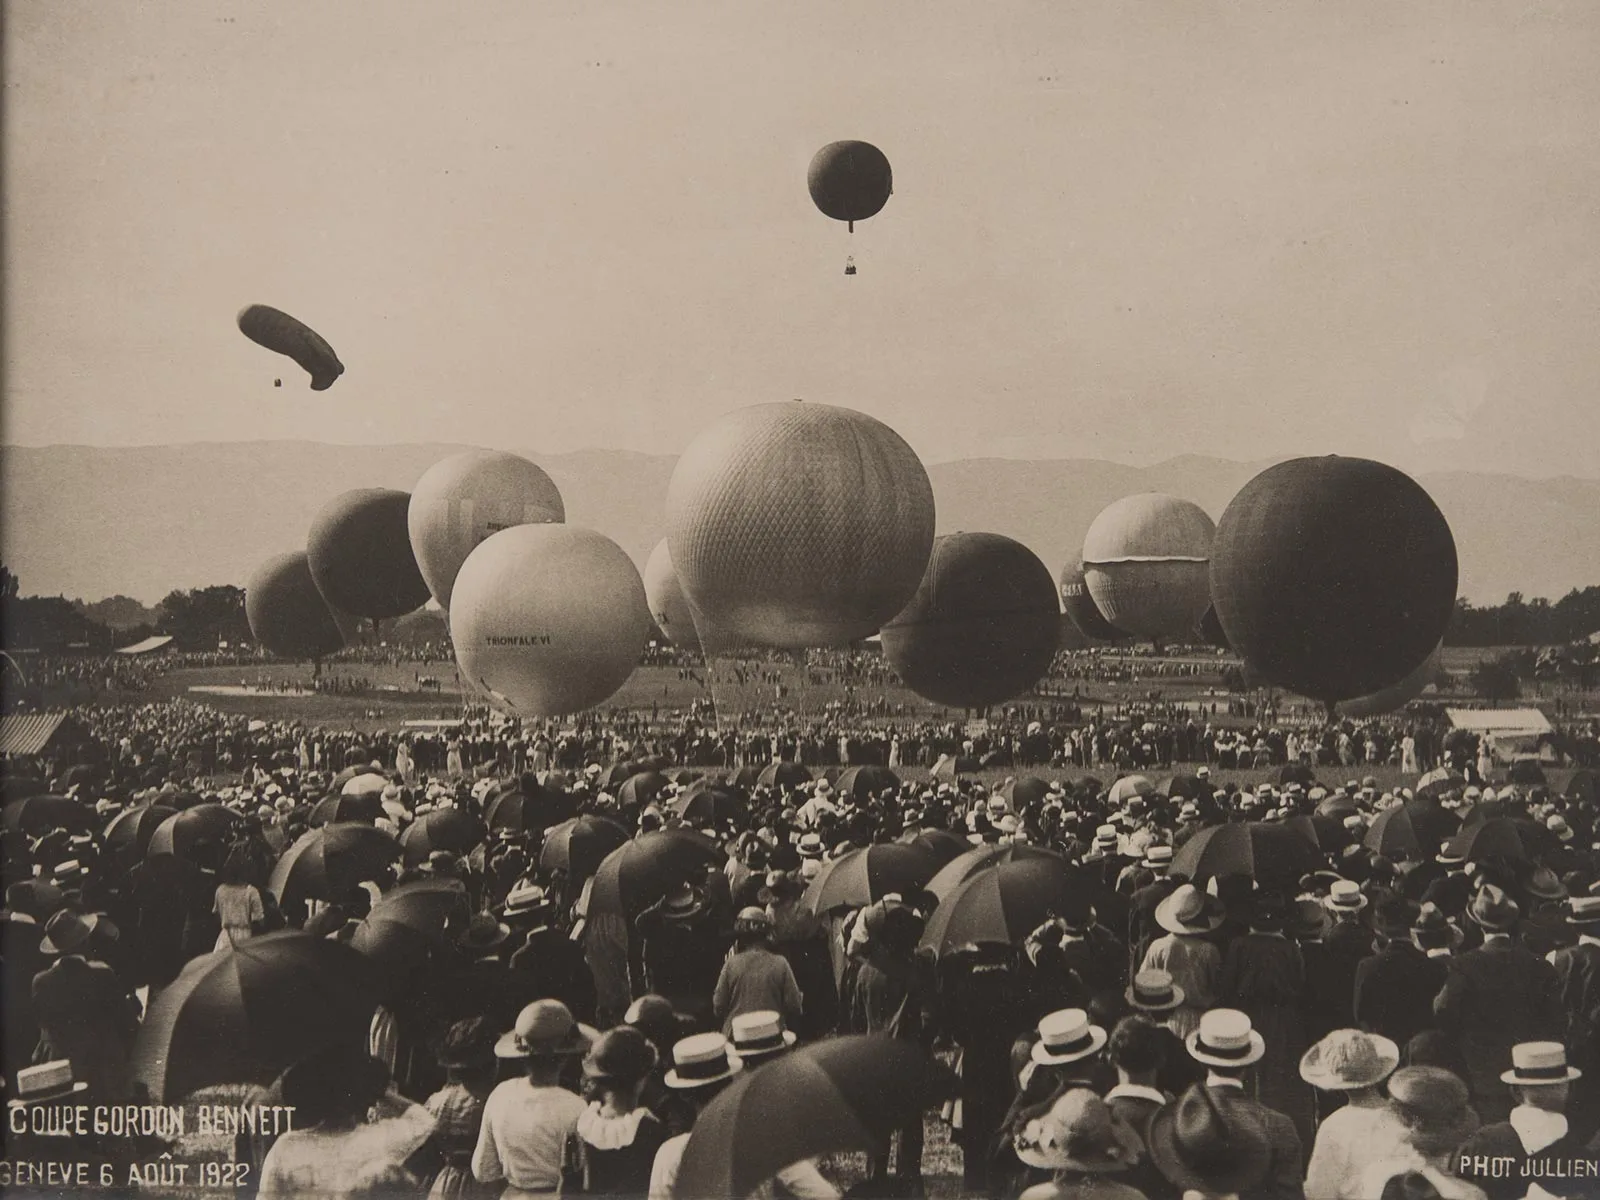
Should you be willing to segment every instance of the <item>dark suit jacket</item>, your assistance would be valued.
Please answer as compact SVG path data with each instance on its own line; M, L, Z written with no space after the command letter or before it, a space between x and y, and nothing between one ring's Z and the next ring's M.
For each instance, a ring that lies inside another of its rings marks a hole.
M1402 1047L1417 1033L1435 1027L1433 1000L1443 985L1448 973L1446 960L1431 959L1409 942L1396 942L1357 964L1354 988L1354 1015L1359 1027L1386 1036Z
M1136 1188L1150 1200L1177 1200L1182 1191L1166 1179L1149 1155L1148 1127L1150 1120L1164 1105L1149 1097L1108 1095L1106 1102L1113 1114L1121 1118L1138 1133L1144 1150L1140 1162L1134 1167L1117 1175L1115 1180Z
M1562 1039L1566 1029L1555 968L1517 942L1498 940L1452 958L1446 980L1433 1004L1440 1028L1453 1036L1470 1069L1472 1090L1481 1110L1500 1120L1510 1109L1509 1092L1499 1075L1511 1065L1511 1047L1520 1042Z
M1591 1178L1575 1178L1570 1175L1522 1175L1524 1165L1533 1160L1537 1171L1552 1172L1574 1159L1590 1159L1592 1155L1579 1135L1570 1130L1566 1136L1530 1155L1524 1149L1520 1138L1509 1121L1482 1126L1460 1149L1451 1161L1456 1174L1482 1188L1491 1200L1518 1200L1525 1195L1531 1183L1538 1183L1555 1196L1574 1197L1593 1195L1596 1181ZM1513 1160L1509 1170L1494 1171L1486 1166L1494 1157L1507 1157Z
M1257 1101L1238 1088L1211 1086L1207 1088L1225 1110L1245 1114L1256 1121L1266 1133L1271 1147L1271 1157L1266 1175L1258 1185L1241 1193L1240 1200L1304 1200L1305 1158L1301 1141L1293 1121L1288 1116Z

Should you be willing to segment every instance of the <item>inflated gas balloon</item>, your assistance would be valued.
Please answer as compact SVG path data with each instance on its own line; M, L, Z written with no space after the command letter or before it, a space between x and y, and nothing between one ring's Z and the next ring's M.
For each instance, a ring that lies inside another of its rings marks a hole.
M655 546L642 573L649 611L656 625L673 645L683 649L698 650L700 646L692 612L674 570L667 541L663 539Z
M1336 714L1341 717L1360 718L1376 716L1395 711L1422 695L1426 688L1438 680L1442 663L1442 641L1424 662L1398 682L1390 687L1368 695L1340 702L1336 706Z
M311 528L307 551L311 573L322 596L333 609L376 620L401 616L422 606L430 594L412 553L407 527L408 493L386 489L358 489L341 494L322 509Z
M319 391L329 388L345 369L328 342L313 330L295 318L275 308L260 304L248 306L237 315L238 328L251 340L264 347L289 357L311 375L310 389Z
M832 219L849 222L852 228L855 221L867 219L882 210L892 192L892 171L886 156L876 147L863 141L840 141L824 147L813 157L808 173L808 187L812 198L819 210Z
M1387 689L1419 666L1441 640L1455 603L1458 574L1456 547L1447 522L1425 490L1402 472L1371 460L1332 456L1296 459L1271 467L1251 480L1230 503L1218 525L1211 558L1211 592L1219 620L1235 650L1273 684L1325 702L1345 700Z
M1190 502L1154 492L1119 499L1101 512L1086 533L1082 556L1087 587L1099 610L1117 628L1140 637L1153 639L1188 636L1210 602L1208 559L1215 526L1202 508Z
M411 494L408 509L409 540L416 562L429 589L440 605L448 609L455 576L471 550L495 532L519 525L565 521L565 511L560 493L547 474L535 464L514 454L485 450L470 450L439 461L424 473Z
M999 534L959 533L936 539L922 583L910 603L881 629L883 655L909 689L932 702L954 707L981 708L1018 696L1046 673L1058 646L1060 614L1051 573L1028 548Z
M1197 624L1197 632L1202 641L1218 649L1231 652L1232 647L1216 613L1214 605L1208 605Z
M259 566L247 583L245 601L247 620L256 642L276 656L294 659L319 659L342 648L354 630L354 621L330 608L315 585L305 552L278 555Z
M1127 635L1110 624L1095 603L1087 588L1081 556L1075 556L1063 569L1059 582L1059 592L1061 603L1066 615L1078 632L1087 638L1102 641L1112 641Z
M651 626L641 575L623 550L609 539L589 529L563 524L520 525L492 535L471 552L456 578L451 611L451 632L461 673L506 708L522 716L554 716L581 711L607 699L627 680L639 661Z
M784 648L842 646L873 634L908 603L920 584L934 537L934 496L927 473L912 448L888 426L861 413L833 406L791 402L750 406L727 415L699 435L680 458L669 485L666 508L670 555L708 651L733 640Z

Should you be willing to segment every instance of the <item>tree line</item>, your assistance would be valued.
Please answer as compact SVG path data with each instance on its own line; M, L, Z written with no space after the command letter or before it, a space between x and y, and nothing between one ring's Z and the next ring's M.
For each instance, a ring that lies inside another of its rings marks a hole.
M1445 636L1445 644L1457 646L1534 646L1559 645L1579 641L1600 630L1600 585L1574 590L1554 603L1542 597L1525 600L1521 592L1513 592L1499 605L1476 607L1464 599L1458 600Z

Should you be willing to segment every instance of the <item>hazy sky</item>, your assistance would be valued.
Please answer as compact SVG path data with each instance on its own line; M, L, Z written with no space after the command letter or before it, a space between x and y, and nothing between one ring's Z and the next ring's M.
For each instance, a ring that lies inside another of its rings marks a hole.
M1288 453L1360 453L1418 470L1452 466L1539 475L1600 473L1600 4L1385 0L886 3L488 0L12 0L5 4L5 441L122 444L279 438L675 451L721 411L791 397L856 406L894 424L927 458L1089 456L1148 463L1191 451L1247 460ZM812 153L842 137L874 141L894 163L896 195L853 236L812 208L804 182ZM252 301L290 310L327 335L348 369L329 392L311 393L300 369L243 339L233 320Z

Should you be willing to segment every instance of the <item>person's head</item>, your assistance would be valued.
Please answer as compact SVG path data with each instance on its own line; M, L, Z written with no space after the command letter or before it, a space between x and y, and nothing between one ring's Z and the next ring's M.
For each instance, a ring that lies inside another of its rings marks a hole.
M737 943L740 950L766 945L770 940L773 928L772 919L764 909L756 906L747 906L739 911L735 920L735 934Z
M457 1021L451 1025L441 1040L436 1051L436 1059L451 1081L469 1084L480 1084L493 1079L496 1064L495 1049L496 1036L489 1020L481 1016Z
M549 1081L559 1077L568 1059L586 1053L591 1042L591 1034L578 1025L563 1002L542 998L522 1009L512 1030L503 1035L494 1046L497 1058L521 1062L528 1077L539 1082Z
M1153 1165L1177 1188L1211 1197L1236 1195L1249 1189L1266 1177L1272 1158L1271 1144L1261 1126L1245 1112L1222 1104L1204 1086L1194 1085L1173 1103L1160 1108L1151 1119L1146 1137Z
M583 1072L591 1093L619 1113L627 1113L637 1106L640 1089L657 1062L656 1049L640 1030L628 1025L620 1025L602 1034L593 1044L583 1062Z
M1409 1144L1421 1155L1428 1157L1452 1153L1478 1128L1479 1119L1470 1105L1466 1084L1452 1072L1436 1067L1412 1066L1399 1069L1388 1079L1387 1088L1392 1110L1406 1131Z
M1300 1075L1305 1082L1322 1091L1341 1092L1352 1098L1361 1095L1371 1095L1396 1068L1400 1059L1400 1050L1393 1041L1380 1035L1349 1028L1333 1031L1307 1050L1300 1062Z
M1227 1077L1240 1077L1248 1067L1260 1061L1265 1055L1265 1043L1262 1035L1253 1029L1250 1019L1244 1012L1233 1009L1211 1009L1203 1014L1198 1028L1188 1035L1186 1046L1191 1057L1203 1064L1213 1073Z
M725 1037L721 1033L709 1032L682 1038L673 1047L673 1065L664 1078L665 1085L682 1096L698 1109L702 1108L726 1087L744 1068L743 1062L733 1051Z
M1581 1077L1581 1072L1567 1064L1565 1047L1561 1042L1522 1042L1514 1046L1512 1052L1512 1068L1501 1075L1501 1080L1509 1086L1520 1104L1545 1111L1559 1113L1565 1110L1572 1081Z
M1143 1014L1135 1014L1121 1018L1110 1035L1107 1048L1107 1058L1124 1080L1142 1082L1153 1080L1156 1074L1167 1064L1167 1041L1162 1030Z
M635 999L624 1014L624 1022L642 1032L655 1047L660 1061L670 1061L673 1047L681 1035L682 1023L671 1002L662 996L651 993Z
M312 1054L290 1066L281 1076L280 1089L284 1104L294 1109L296 1124L308 1127L336 1128L359 1123L373 1104L383 1095L390 1082L389 1069L383 1062L370 1056L362 1046L343 1046Z

